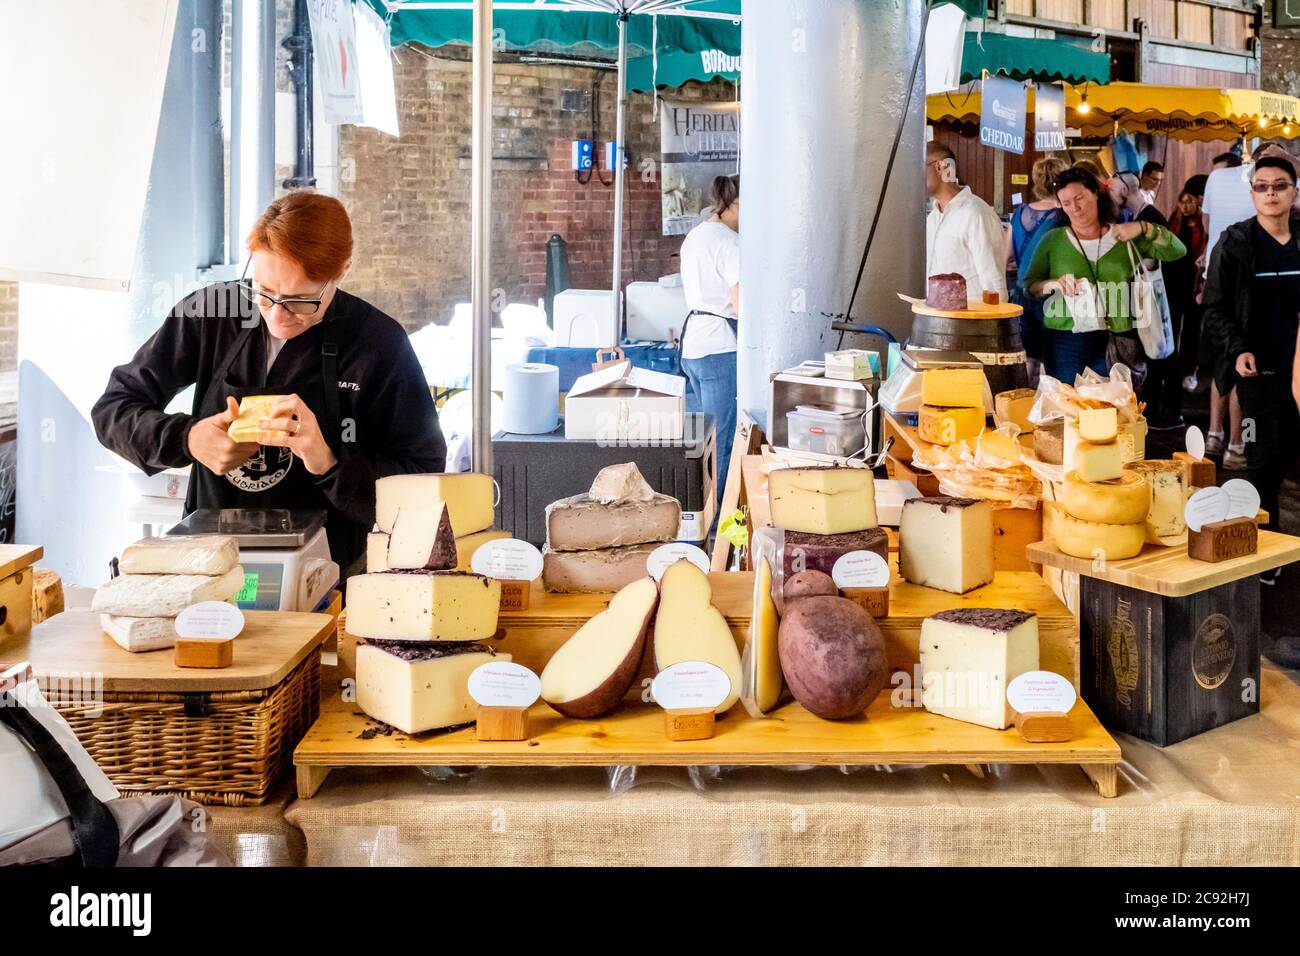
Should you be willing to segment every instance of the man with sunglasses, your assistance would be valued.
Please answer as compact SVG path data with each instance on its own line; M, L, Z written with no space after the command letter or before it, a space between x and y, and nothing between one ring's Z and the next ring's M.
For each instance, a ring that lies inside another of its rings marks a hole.
M1204 324L1212 339L1217 384L1222 395L1238 387L1245 429L1246 457L1273 531L1279 528L1279 495L1282 482L1296 462L1300 430L1300 415L1290 390L1300 315L1300 221L1292 218L1297 195L1295 167L1286 159L1268 155L1255 163L1249 183L1256 216L1228 227L1212 252L1204 296Z
M209 286L183 299L130 362L117 368L91 414L100 442L150 474L171 467L192 465L185 510L229 508L324 510L331 555L343 571L358 570L375 517L375 479L393 474L439 472L445 467L446 447L425 377L402 326L382 312L338 287L352 260L352 226L343 205L331 197L301 190L272 202L249 235L250 260L240 281ZM227 433L243 398L260 395L280 396L258 428L257 442L236 442ZM188 386L196 386L190 413L168 414L166 406Z

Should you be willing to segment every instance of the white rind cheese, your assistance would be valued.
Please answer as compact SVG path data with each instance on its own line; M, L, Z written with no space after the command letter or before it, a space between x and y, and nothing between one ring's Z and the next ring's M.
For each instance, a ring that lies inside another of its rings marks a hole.
M223 575L122 574L99 588L92 603L92 610L100 613L132 617L174 617L191 605L205 601L225 601L239 593L244 583L243 567L236 566Z
M415 734L469 723L476 720L477 704L469 694L468 683L470 674L482 664L511 660L508 654L493 654L486 650L423 660L407 661L380 647L366 644L356 647L356 677L358 706L364 713L407 734Z
M494 519L495 486L491 476L474 473L401 475L382 478L376 482L376 520L379 530L391 534L399 509L430 507L440 501L445 503L449 512L454 535L460 537L490 528Z
M900 571L905 580L924 586L961 594L993 582L994 575L994 539L992 506L986 501L943 497L913 499L905 502L900 525Z
M366 571L370 573L380 573L390 570L387 558L390 536L387 532L372 532L367 535L366 558Z
M367 639L419 642L467 642L489 639L496 633L501 590L501 582L478 575L455 572L430 573L381 573L352 576L347 583L347 629L354 636Z
M119 571L123 574L190 574L216 576L226 574L239 563L239 549L235 538L222 535L199 535L142 539L127 547L119 559Z
M136 652L144 652L170 648L174 646L177 637L175 629L175 619L170 617L155 617L147 618L119 616L108 614L101 614L100 618L101 626L107 635L127 651Z
M1021 611L973 608L946 611L925 620L922 625L919 643L924 707L931 712L998 730L1004 729L1014 722L1015 713L1006 699L1006 687L1017 675L1039 669L1039 639L1037 617L1030 613Z

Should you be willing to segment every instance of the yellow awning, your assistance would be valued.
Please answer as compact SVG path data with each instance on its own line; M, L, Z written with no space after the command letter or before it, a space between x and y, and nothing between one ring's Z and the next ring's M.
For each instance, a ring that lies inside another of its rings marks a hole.
M1086 138L1109 138L1117 128L1133 133L1157 134L1184 141L1236 140L1248 135L1271 136L1300 134L1300 98L1258 90L1154 85L1118 82L1105 85L1066 86L1067 125L1080 129ZM928 96L927 111L930 122L979 123L981 98L979 93L958 91ZM1033 89L1029 90L1029 109L1033 108ZM1080 111L1086 96L1087 110ZM1291 131L1282 132L1289 123Z

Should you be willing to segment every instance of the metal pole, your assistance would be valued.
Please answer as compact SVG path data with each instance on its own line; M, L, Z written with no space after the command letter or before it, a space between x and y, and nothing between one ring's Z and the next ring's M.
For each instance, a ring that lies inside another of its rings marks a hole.
M271 0L250 0L232 5L231 182L229 201L229 226L227 262L238 265L246 254L244 243L254 223L274 196L274 110L275 16Z
M491 338L493 321L491 307L491 180L493 143L492 102L493 87L492 0L474 0L473 22L472 97L472 239L471 297L473 322L472 359L473 422L472 443L472 467L475 472L493 475L491 420Z
M615 213L613 269L613 292L615 315L615 325L621 340L623 249L626 150L625 142L627 67L627 36L628 16L627 12L620 12L618 21L619 27L615 169ZM609 343L617 347L619 342Z

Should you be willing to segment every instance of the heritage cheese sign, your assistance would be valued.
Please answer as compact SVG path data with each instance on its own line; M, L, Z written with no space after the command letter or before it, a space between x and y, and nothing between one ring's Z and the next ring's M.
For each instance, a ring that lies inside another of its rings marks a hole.
M717 176L738 173L740 137L740 112L738 103L710 104L664 101L660 111L662 152L662 173L661 178L663 235L685 235L697 224L709 203L712 183Z

